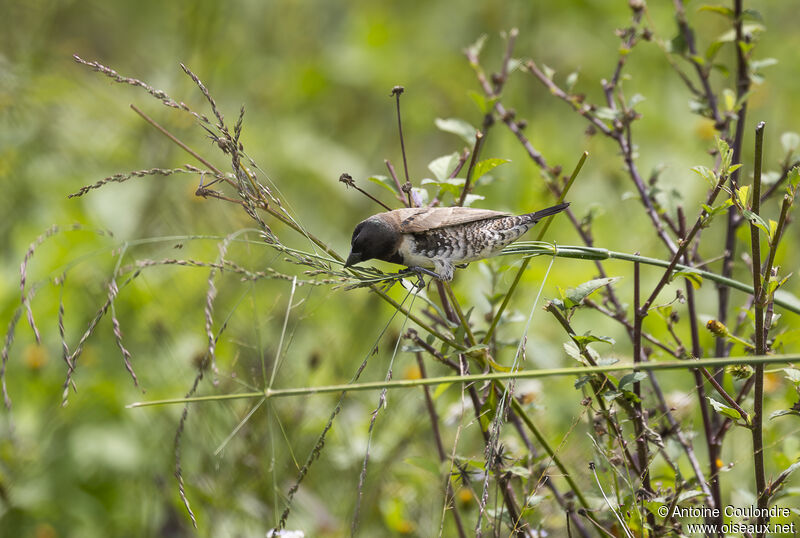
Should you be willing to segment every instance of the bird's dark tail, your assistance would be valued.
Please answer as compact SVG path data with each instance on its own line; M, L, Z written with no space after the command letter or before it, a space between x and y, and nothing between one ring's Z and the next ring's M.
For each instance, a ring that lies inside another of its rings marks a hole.
M528 214L532 221L536 222L544 218L558 213L562 211L567 208L571 204L568 202L566 202L537 211L532 213Z

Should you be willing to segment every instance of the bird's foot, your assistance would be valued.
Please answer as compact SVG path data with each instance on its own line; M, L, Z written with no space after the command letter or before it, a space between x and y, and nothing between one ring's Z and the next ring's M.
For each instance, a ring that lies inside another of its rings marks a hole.
M416 284L417 288L421 289L425 287L425 283L422 275L430 276L439 280L443 280L441 276L435 272L428 269L421 267L415 266L409 268L401 274L411 274L415 275L418 279Z

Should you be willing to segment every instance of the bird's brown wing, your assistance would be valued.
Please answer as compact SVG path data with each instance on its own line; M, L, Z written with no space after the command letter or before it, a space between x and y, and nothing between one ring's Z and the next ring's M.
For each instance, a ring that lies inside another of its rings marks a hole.
M403 208L384 213L387 219L398 225L401 233L416 233L434 229L464 224L481 220L492 219L509 216L508 213L482 209L458 207L441 207L439 208Z

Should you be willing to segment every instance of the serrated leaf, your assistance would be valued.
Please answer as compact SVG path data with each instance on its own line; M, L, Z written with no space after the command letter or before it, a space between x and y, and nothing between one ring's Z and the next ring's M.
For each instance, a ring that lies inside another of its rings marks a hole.
M473 178L478 179L486 174L498 166L507 163L511 161L507 159L497 158L490 158L481 161L476 164L473 173Z
M724 404L718 401L711 397L707 397L707 399L714 409L717 412L725 416L734 420L738 420L742 418L740 413L735 409Z
M459 162L459 154L456 152L439 157L435 159L428 164L428 168L438 180L444 180L448 178Z
M637 382L645 381L648 377L646 373L642 372L632 372L622 377L619 382L618 388L623 389L627 386L632 385Z
M437 128L443 131L458 135L460 137L471 146L474 146L476 139L476 135L477 129L464 120L456 118L450 118L446 119L436 118L435 123Z
M593 279L574 288L569 288L563 293L564 303L567 308L571 308L578 305L587 297L594 292L603 287L621 279L623 277L611 277L609 278Z

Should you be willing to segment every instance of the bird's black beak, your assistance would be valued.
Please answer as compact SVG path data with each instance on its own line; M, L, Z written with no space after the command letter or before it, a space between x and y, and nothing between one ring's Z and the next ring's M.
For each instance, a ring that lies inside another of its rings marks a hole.
M362 257L361 253L355 252L351 252L348 257L345 263L344 267L349 267L362 261Z

